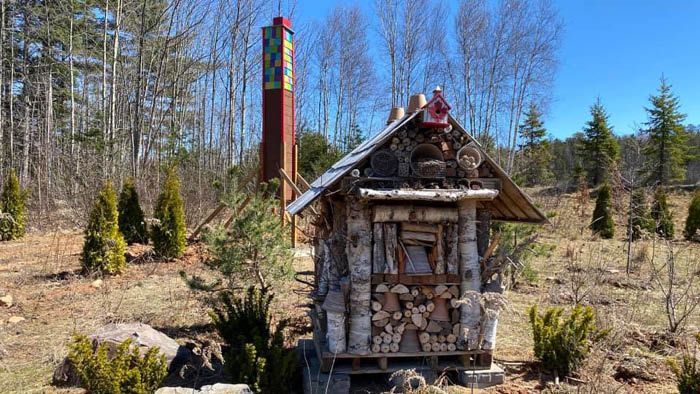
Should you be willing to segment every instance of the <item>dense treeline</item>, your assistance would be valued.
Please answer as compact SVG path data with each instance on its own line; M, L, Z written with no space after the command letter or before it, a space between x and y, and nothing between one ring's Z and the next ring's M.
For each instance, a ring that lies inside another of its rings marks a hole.
M203 214L217 194L211 186L218 179L227 188L226 172L233 166L253 166L261 133L260 27L270 23L274 15L286 15L294 22L295 40L297 130L322 135L334 152L343 152L382 127L391 105L405 105L413 92L429 92L439 84L449 96L455 113L474 134L491 146L502 146L497 156L506 168L513 169L519 140L516 131L530 103L545 109L555 69L562 25L556 10L548 0L444 3L440 1L378 0L365 7L339 4L320 20L306 22L294 1L233 0L0 0L0 177L15 167L22 187L30 190L29 206L34 218L43 218L58 207L81 214L65 216L85 221L91 197L97 194L106 176L115 179L117 189L131 175L147 210L155 203L153 183L162 183L164 169L178 162L189 223Z
M606 182L621 183L628 187L654 186L676 184L694 184L700 181L700 126L682 123L686 116L680 110L680 99L672 93L670 84L662 77L657 94L651 94L646 110L648 118L640 122L641 126L637 133L629 135L615 135L613 125L609 124L609 115L599 97L590 109L591 117L580 131L565 139L546 139L546 126L537 111L531 109L529 113L537 115L534 119L529 118L519 129L524 144L516 153L518 165L514 173L516 179L529 186L554 184L571 187L576 187L580 174L585 174L590 185L595 186ZM536 139L532 137L532 124L537 125ZM552 173L552 177L543 175Z

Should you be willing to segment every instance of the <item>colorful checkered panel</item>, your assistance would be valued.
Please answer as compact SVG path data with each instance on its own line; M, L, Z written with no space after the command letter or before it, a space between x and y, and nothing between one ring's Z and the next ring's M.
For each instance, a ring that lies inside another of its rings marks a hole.
M294 53L292 33L282 26L272 26L263 28L264 77L264 89L278 89L283 88L289 91L293 91L294 82L293 67L293 59Z

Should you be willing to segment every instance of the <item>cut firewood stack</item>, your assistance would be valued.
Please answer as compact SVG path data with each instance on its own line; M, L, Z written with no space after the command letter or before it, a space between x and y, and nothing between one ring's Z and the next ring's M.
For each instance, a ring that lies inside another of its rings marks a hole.
M459 294L459 289L458 285L416 286L408 286L401 284L392 285L380 284L375 287L371 304L372 312L372 353L390 353L411 351L420 352L439 352L454 351L458 349L457 338L460 332L460 316L457 301ZM405 338L412 343L401 343L407 330L415 330L418 337L418 342L414 344L414 339Z

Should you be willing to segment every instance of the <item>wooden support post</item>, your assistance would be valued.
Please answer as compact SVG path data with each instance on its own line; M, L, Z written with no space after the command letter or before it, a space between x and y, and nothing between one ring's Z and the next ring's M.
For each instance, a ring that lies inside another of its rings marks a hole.
M361 362L361 358L354 358L352 361L352 370L355 371L359 370L360 368Z
M286 202L288 199L287 192L287 188L280 178L279 192L280 208L280 219L284 225L285 221L285 214ZM280 161L281 169L286 161L286 154L285 143L283 142L280 149L281 153Z
M388 368L388 358L386 357L381 357L377 359L379 369L383 370L387 370Z
M291 184L294 185L293 190L292 196L292 200L294 200L302 194L296 186L297 169L298 151L298 146L293 144L292 171L292 175ZM297 219L296 215L292 215L291 222L291 244L292 248L296 248L297 244L298 232L297 223Z
M480 265L478 253L476 225L476 205L474 201L467 200L462 202L458 205L459 247L459 272L461 280L460 288L462 297L469 299L471 303L462 305L460 309L460 322L462 329L460 336L460 343L466 350L474 350L478 348L479 326L481 314L480 305L478 299L481 284Z

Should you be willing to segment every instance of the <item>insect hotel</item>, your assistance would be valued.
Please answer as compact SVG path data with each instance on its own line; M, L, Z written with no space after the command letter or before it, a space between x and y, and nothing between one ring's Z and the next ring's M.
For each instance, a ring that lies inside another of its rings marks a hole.
M489 241L491 221L542 223L546 220L544 215L450 114L450 106L437 87L428 103L424 95L412 95L406 114L401 107L393 109L384 129L360 145L312 183L310 189L286 207L293 216L314 202L314 210L317 214L314 260L315 286L312 311L313 340L323 372L328 372L335 361L352 358L352 371L359 373L366 368L386 370L390 362L430 357L431 362L440 362L440 357L457 359L462 368L490 367L496 344L498 313L504 304L501 276L504 267L492 255L495 244Z

